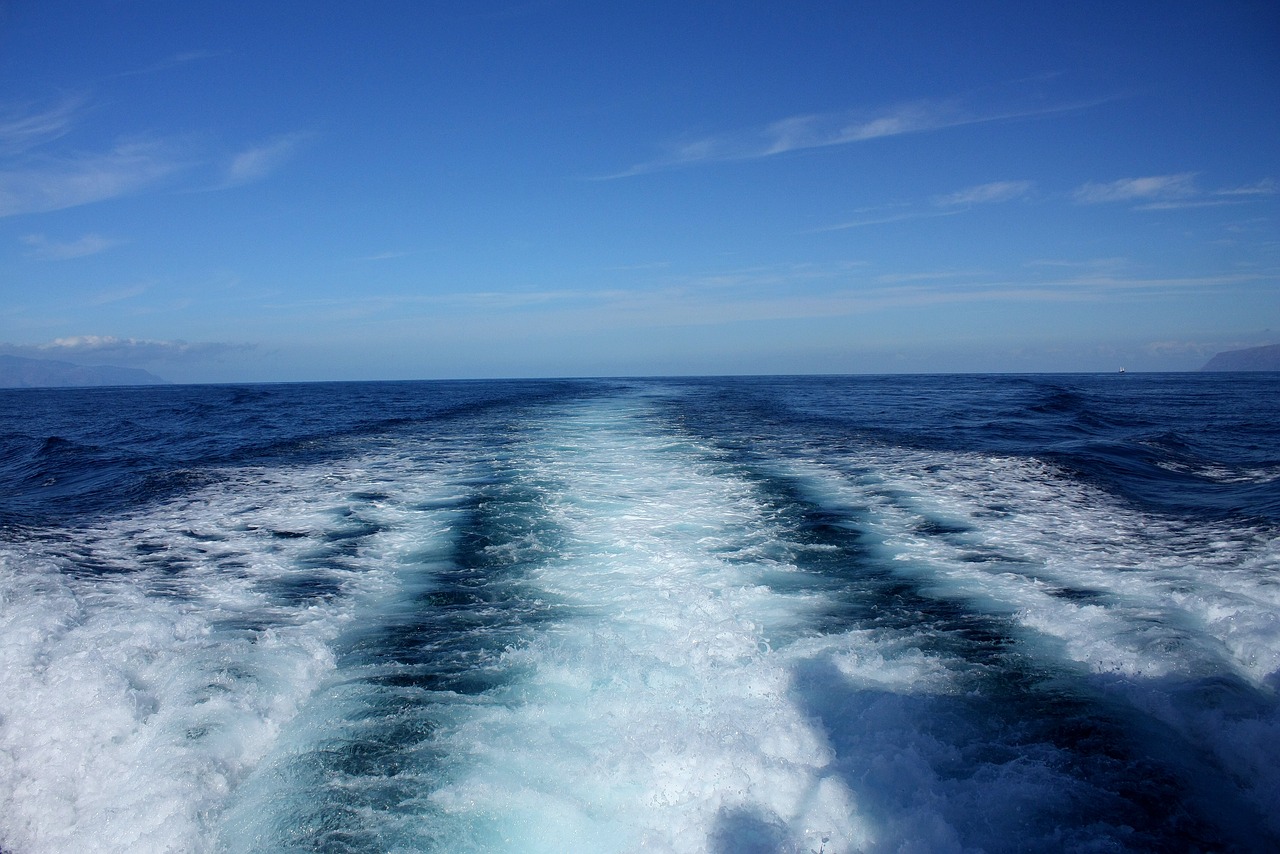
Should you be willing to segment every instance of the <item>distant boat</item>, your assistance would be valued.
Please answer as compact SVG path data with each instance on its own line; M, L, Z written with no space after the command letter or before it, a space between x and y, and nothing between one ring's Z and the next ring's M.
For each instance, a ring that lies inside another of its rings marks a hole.
M1122 366L1119 370L1119 373L1123 374L1126 373L1126 369L1123 367Z

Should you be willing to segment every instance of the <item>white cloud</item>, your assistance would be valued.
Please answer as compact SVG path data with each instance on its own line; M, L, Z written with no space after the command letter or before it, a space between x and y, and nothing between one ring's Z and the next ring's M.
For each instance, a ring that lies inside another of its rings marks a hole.
M125 139L106 150L73 149L50 145L72 130L84 108L83 99L68 99L55 106L39 111L0 113L0 217L56 211L137 193L180 173L213 167L215 158L207 152L194 151L189 143L156 139ZM221 170L218 188L229 188L265 179L287 161L307 135L297 132L276 137L232 156ZM51 244L36 247L48 257L73 257L106 248L89 241L82 244L58 247ZM208 54L198 53L173 58L174 63L203 58Z
M1198 192L1194 184L1195 173L1188 172L1175 174L1122 179L1106 183L1089 182L1076 189L1073 195L1077 202L1088 204L1134 201L1170 201L1194 196Z
M1264 179L1253 184L1203 192L1195 183L1196 173L1186 172L1176 174L1122 179L1107 183L1087 183L1076 189L1073 195L1077 202L1087 204L1118 202L1143 202L1135 206L1135 210L1171 210L1243 204L1277 193L1277 183L1271 179Z
M41 234L30 234L20 237L21 241L31 247L33 256L45 260L63 260L97 254L121 243L121 241L92 233L71 241L54 241Z
M69 98L56 105L37 112L20 111L0 116L0 151L12 154L46 143L68 133L74 125L84 101L79 98Z
M1024 196L1032 190L1035 185L1030 181L1003 181L988 183L971 187L949 194L935 197L934 204L941 207L952 207L1004 202Z
M261 145L245 150L234 156L226 171L223 187L238 186L262 180L274 172L290 159L306 135L301 133L295 133L277 137Z
M0 171L0 217L54 211L130 194L154 184L184 168L187 164L170 145L150 141L125 142L104 153L80 154L32 159L14 167Z

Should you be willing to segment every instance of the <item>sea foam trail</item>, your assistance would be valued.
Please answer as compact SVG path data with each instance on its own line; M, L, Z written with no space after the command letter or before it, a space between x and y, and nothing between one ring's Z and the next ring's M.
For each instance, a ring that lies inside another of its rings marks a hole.
M234 795L219 835L225 850L468 851L860 851L869 838L847 786L828 767L830 749L791 694L795 658L847 648L853 636L808 650L774 651L768 638L785 628L793 637L821 600L812 592L777 593L761 581L766 572L800 573L792 564L763 557L780 535L750 481L717 469L702 450L656 427L645 399L624 397L547 411L525 422L518 441L491 455L452 533L452 554L401 569L419 579L369 610L335 642L340 661L249 780ZM421 608L415 643L389 652L382 624ZM466 674L431 663L441 650L468 653ZM943 670L909 651L898 676ZM874 637L856 640L864 653L878 648ZM360 760L369 751L379 752L379 768Z
M393 561L384 561L405 529L430 539L433 520L396 518L414 504L449 498L452 487L385 456L314 468L227 470L220 483L127 517L0 549L0 668L7 689L0 698L0 846L5 852L195 852L208 850L226 800L275 745L312 692L335 667L333 641L362 609L397 585ZM448 521L435 519L437 534Z
M528 451L531 478L558 485L545 496L547 512L561 532L561 551L532 570L530 580L574 614L507 655L510 665L525 675L505 688L500 700L475 708L446 735L449 755L466 759L456 776L431 794L432 803L474 834L454 837L452 850L633 851L859 850L869 839L847 787L827 769L829 747L789 696L791 675L786 656L769 650L770 632L806 618L813 603L808 597L779 595L761 582L763 563L743 556L776 535L749 482L714 470L698 449L654 430L643 401L623 398L564 413L533 432Z
M906 595L858 586L857 576L879 572L843 545L798 536L801 526L750 470L659 417L643 394L564 408L529 422L503 476L529 488L527 536L487 544L490 572L508 564L510 551L520 552L522 595L555 601L554 616L491 663L492 687L470 694L436 692L428 735L405 763L422 795L395 807L404 822L388 821L382 850L634 851L998 851L1041 846L1075 850L1122 849L1135 832L1124 823L1127 801L1098 780L1077 778L1079 758L1070 747L1025 735L1001 696L974 698L993 664L934 651L933 626L879 626L878 605ZM823 634L832 614L853 607L872 617ZM868 607L838 600L853 594L879 597ZM805 567L820 564L846 578L836 579ZM377 850L369 839L347 850ZM343 787L367 783L345 775Z
M1273 581L1280 568L1280 543L1266 530L1220 522L1197 524L1145 514L1049 465L1032 460L967 454L926 453L869 446L860 454L792 467L824 507L857 510L867 521L867 533L895 572L927 587L933 595L1012 620L1038 658L1082 670L1091 691L1129 706L1132 731L1151 754L1179 774L1191 800L1244 850L1265 850L1268 843L1236 836L1232 829L1263 826L1280 839L1280 711L1280 590Z
M1275 830L1277 776L1275 539L1242 525L1194 526L1148 515L1035 460L845 443L841 450L721 441L681 425L681 390L668 387L480 416L431 438L400 431L322 466L221 469L221 481L114 519L0 545L0 847L6 852L495 851L842 852L1162 849L1188 832L1205 846L1266 850L1246 829ZM1178 817L1184 797L1198 803L1198 816Z

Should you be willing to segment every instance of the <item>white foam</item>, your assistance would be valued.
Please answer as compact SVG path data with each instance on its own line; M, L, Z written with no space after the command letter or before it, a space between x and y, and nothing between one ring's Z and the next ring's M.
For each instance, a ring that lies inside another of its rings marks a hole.
M319 846L323 830L301 823L318 802L388 782L411 794L386 805L356 804L348 819L384 850L519 851L959 851L1015 839L1052 845L1056 828L1033 826L1035 815L1075 814L1091 793L1052 744L1005 745L978 720L966 694L974 665L948 659L909 630L857 629L823 636L808 628L834 605L831 580L807 576L804 555L837 547L797 542L758 485L713 448L662 423L641 394L544 411L498 454L452 438L449 453L405 441L323 467L227 471L226 481L121 519L69 531L65 540L0 546L0 845L6 852L278 850L288 839ZM874 558L929 591L1017 624L1029 651L1077 671L1216 755L1262 807L1280 815L1276 705L1216 706L1190 689L1225 672L1261 696L1277 687L1277 543L1263 532L1212 526L1195 528L1148 516L1033 460L868 448L855 455L785 465L821 505L855 519ZM339 663L335 650L422 603L417 598L455 547L461 498L499 461L502 477L528 491L526 512L555 529L555 548L534 533L491 544L484 558L522 568L520 595L556 602L555 616L487 662L495 687L471 696L387 688L376 677L397 675L395 664ZM361 779L305 760L341 750L375 714L423 724L416 742L403 744L390 779ZM279 595L288 580L324 579L326 595ZM1085 842L1106 845L1108 829L1084 830Z
M436 736L452 763L431 795L452 850L840 851L955 850L1023 835L1052 841L1054 828L1033 826L1046 803L1057 803L1059 815L1089 788L1067 776L1068 761L1051 745L1006 747L957 775L963 743L938 738L935 716L971 714L964 698L968 665L921 652L926 639L877 629L820 636L802 629L830 600L822 579L787 586L787 594L764 583L764 577L805 573L790 559L801 552L752 482L724 464L712 450L657 435L643 404L608 401L558 414L530 427L529 479L555 485L545 500L563 535L563 550L531 571L537 584L579 613L505 656L515 680L482 702L465 705ZM1004 819L988 808L993 799L1012 805Z
M936 595L961 599L982 611L1015 619L1039 654L1078 664L1110 680L1108 690L1215 755L1220 768L1239 780L1264 815L1280 815L1280 712L1274 697L1280 682L1280 586L1273 583L1280 566L1280 543L1266 531L1218 523L1196 525L1143 513L1042 463L1027 459L872 448L834 464L816 461L792 468L822 504L864 513L885 557L904 575L912 577ZM1240 704L1229 699L1234 689L1214 688L1223 676L1242 679L1260 699Z
M372 477L364 460L336 468L226 471L224 482L120 520L72 530L59 540L3 546L0 556L0 846L7 852L206 851L225 800L270 749L335 662L330 643L369 598L397 582L380 558L411 545L401 529L332 570L339 576L336 595L281 602L273 585L295 573L323 546L325 533L344 530L352 505L367 517L407 515L406 505L441 485L414 479L402 461L383 459ZM399 491L399 508L362 500L344 501L346 493L377 489ZM429 527L417 534L427 540L442 533ZM76 567L87 563L100 569L88 575ZM392 532L402 521L382 519Z
M749 483L715 472L689 444L651 435L630 419L643 412L603 405L562 413L529 439L530 480L557 484L544 500L565 541L561 553L535 568L530 580L583 616L561 622L529 645L508 651L505 663L522 677L485 703L469 706L443 738L455 767L454 777L431 793L431 802L460 829L451 838L452 850L505 850L706 851L711 839L726 845L745 842L758 825L769 828L792 851L826 837L826 852L857 850L869 840L846 786L829 772L830 750L791 697L790 659L767 644L768 631L803 620L813 604L811 596L782 596L758 582L763 565L725 558L773 535Z

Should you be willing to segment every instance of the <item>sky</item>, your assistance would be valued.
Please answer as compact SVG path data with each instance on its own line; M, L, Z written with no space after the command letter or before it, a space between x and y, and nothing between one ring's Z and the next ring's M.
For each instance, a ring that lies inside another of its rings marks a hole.
M1280 3L1263 2L983 2L489 1L0 0L0 354L145 368L175 383L634 375L1195 370L1218 351L1280 342Z

